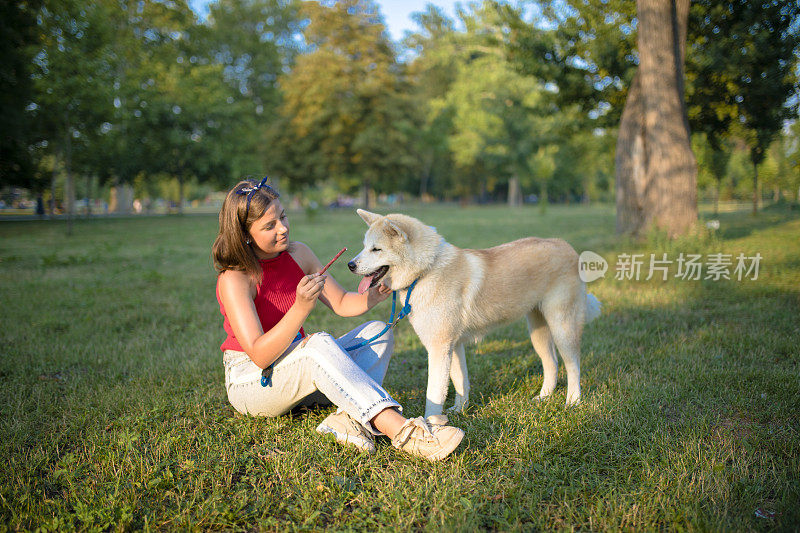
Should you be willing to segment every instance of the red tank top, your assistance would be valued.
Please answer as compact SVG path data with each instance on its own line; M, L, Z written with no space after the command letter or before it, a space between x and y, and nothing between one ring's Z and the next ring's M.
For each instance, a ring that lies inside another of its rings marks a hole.
M257 288L257 293L254 300L256 310L264 332L266 332L275 326L289 310L295 301L297 285L305 274L288 252L282 252L276 258L259 261L263 273L261 283ZM221 350L244 351L234 334L219 295L219 282L217 282L216 293L223 319L223 327L228 336L221 346ZM304 331L301 327L300 334L305 337Z

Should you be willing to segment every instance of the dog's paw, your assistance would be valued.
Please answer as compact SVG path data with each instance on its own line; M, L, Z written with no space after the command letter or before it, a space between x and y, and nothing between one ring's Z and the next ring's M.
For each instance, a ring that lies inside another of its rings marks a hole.
M467 404L465 403L459 404L457 403L447 409L447 412L453 414L464 414L467 408Z
M566 408L570 408L579 406L581 404L581 400L579 396L578 398L567 398L565 405Z
M442 426L447 425L448 421L448 416L441 414L439 415L432 415L426 418L427 422L431 425L435 425Z

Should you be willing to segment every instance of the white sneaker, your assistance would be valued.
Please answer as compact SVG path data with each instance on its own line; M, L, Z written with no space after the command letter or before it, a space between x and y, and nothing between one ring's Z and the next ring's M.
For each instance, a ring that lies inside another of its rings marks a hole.
M351 444L363 451L373 454L376 450L374 440L374 436L362 425L356 420L350 417L346 412L342 411L329 415L315 430L322 434L333 434L337 441L343 444Z
M447 421L446 417L426 419L419 417L407 421L392 441L394 447L416 456L423 457L431 461L437 461L445 458L458 447L464 436L464 432L458 428L444 425Z

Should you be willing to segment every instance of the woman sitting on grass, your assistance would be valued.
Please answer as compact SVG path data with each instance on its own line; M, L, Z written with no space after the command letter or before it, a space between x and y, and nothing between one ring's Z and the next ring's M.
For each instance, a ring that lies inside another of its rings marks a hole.
M224 319L223 326L228 336L222 345L227 394L231 404L239 413L272 417L284 414L296 406L320 403L322 394L339 408L319 425L317 432L332 433L339 442L352 444L370 453L375 451L374 435L386 434L396 448L432 460L441 460L457 447L464 435L462 430L420 418L406 419L400 413L402 407L381 387L392 351L393 339L390 329L372 343L349 352L345 350L379 334L385 325L378 321L366 323L337 339L323 332L306 336L302 326L319 299L339 316L358 316L388 297L390 290L380 284L363 294L347 292L327 273L320 275L322 264L306 244L289 240L289 223L276 190L266 185L266 178L259 183L249 180L241 181L228 194L219 213L219 232L212 249L213 260L218 271L217 296Z

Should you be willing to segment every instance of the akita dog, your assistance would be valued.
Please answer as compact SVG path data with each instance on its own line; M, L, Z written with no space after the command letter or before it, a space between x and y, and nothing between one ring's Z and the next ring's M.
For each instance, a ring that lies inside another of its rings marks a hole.
M558 361L555 347L560 352L567 371L567 406L580 402L580 346L583 324L600 315L600 302L592 295L587 295L584 282L579 277L578 253L562 239L525 238L487 249L461 249L446 242L435 229L414 218L400 214L381 215L358 209L357 213L369 226L364 238L364 248L348 265L351 271L364 277L359 285L359 293L381 282L397 292L401 303L406 301L408 289L416 281L410 296L410 322L428 353L428 376L425 416L442 414L447 394L448 378L452 379L456 394L455 402L451 410L461 413L467 404L470 390L464 347L465 342L476 341L495 326L526 317L532 345L542 360L544 381L538 397L549 397L556 386Z

